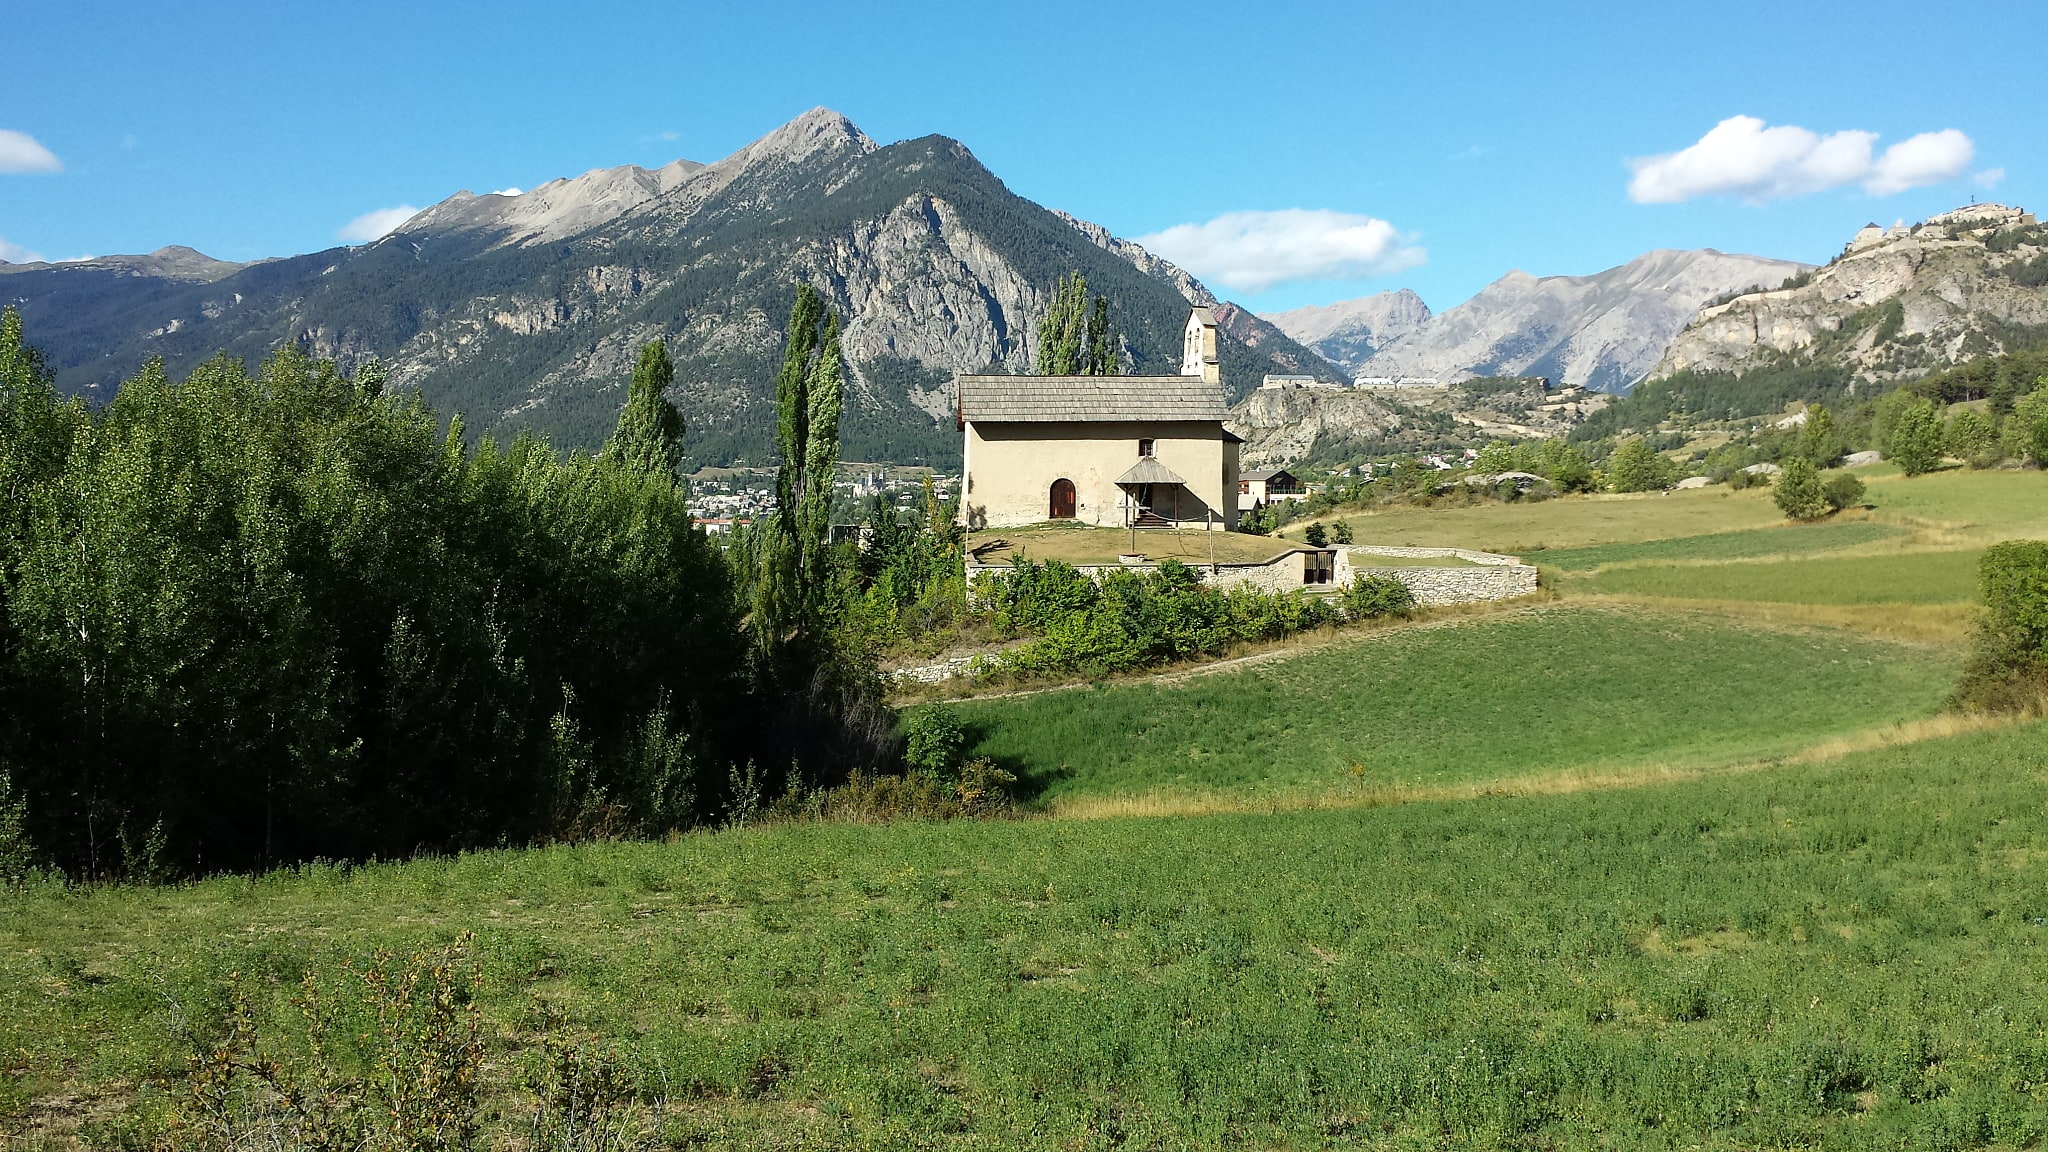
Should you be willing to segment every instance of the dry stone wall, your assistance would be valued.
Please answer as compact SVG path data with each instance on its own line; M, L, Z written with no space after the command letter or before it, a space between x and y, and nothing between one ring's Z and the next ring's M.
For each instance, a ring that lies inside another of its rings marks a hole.
M1537 592L1537 569L1516 557L1454 548L1409 548L1374 546L1353 546L1339 549L1338 583L1349 584L1356 574L1371 572L1391 576L1406 586L1418 604L1435 606L1505 600ZM1398 559L1452 556L1468 561L1469 566L1443 567L1418 567L1376 563L1377 558Z

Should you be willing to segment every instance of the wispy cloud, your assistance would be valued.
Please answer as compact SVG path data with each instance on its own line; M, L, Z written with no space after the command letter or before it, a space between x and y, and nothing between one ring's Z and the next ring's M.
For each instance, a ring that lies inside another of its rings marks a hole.
M1915 135L1873 155L1877 133L1850 129L1823 135L1798 126L1769 126L1756 117L1736 116L1721 121L1695 144L1675 152L1630 161L1629 197L1637 203L1676 203L1708 195L1733 195L1755 204L1859 183L1870 196L1883 196L1952 179L1968 170L1975 148L1968 136L1955 128Z
M0 261L11 263L34 263L44 260L43 255L0 237Z
M1283 282L1343 279L1388 275L1426 262L1426 251L1384 219L1327 210L1286 209L1275 211L1243 211L1226 213L1204 223L1181 224L1136 239L1138 243L1207 281L1256 294Z
M63 165L53 153L33 137L23 132L0 128L0 174L48 173L62 171Z
M395 207L376 210L354 218L337 230L336 234L339 239L352 244L366 243L381 238L421 210L411 205L400 205Z
M1994 167L1974 174L1972 178L1974 183L1985 188L1994 188L2006 178L2007 173L2004 167Z

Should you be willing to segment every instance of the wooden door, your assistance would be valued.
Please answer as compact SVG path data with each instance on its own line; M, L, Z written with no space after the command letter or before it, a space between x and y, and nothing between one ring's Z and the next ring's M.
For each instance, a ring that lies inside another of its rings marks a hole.
M1074 518L1076 514L1076 491L1073 482L1066 478L1059 478L1052 484L1050 492L1050 519L1067 519Z

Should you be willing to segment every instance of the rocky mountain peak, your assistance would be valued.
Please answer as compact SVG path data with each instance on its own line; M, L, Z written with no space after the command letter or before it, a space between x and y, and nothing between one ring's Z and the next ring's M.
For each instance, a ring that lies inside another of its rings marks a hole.
M1380 348L1414 331L1432 315L1427 305L1413 290L1403 288L1327 305L1311 306L1261 315L1264 319L1340 368L1354 372Z
M774 158L789 163L798 163L824 152L847 150L856 155L866 155L878 150L879 145L863 133L844 115L821 106L811 109L747 146L732 157L747 165Z
M2016 331L2048 329L2048 232L2024 209L2000 204L1972 204L1934 216L1919 224L1866 225L1852 237L1839 256L1801 280L1720 300L1703 309L1671 343L1651 374L1662 377L1686 370L1742 372L1789 359L1840 370L1856 380L1880 380L1917 374L1976 356L2005 350L2005 343Z
M1412 332L1379 348L1362 366L1367 375L1453 380L1492 375L1545 376L1562 385L1624 393L1653 368L1668 343L1705 304L1728 293L1779 283L1807 267L1793 262L1702 250L1657 250L1591 276L1535 276L1516 269L1459 305L1429 318Z

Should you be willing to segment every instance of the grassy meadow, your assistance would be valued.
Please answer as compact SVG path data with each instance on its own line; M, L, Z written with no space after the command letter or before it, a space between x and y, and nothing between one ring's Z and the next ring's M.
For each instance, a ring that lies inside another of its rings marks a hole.
M43 885L0 895L0 1149L150 1148L185 1084L180 1020L207 1034L238 989L276 1052L304 1052L308 1027L290 1001L297 983L474 932L492 1139L520 1131L522 1069L547 1018L619 1059L652 1146L686 1148L2032 1148L2048 1140L2048 722L1992 723L1940 713L1960 663L1976 554L1998 538L2048 534L2048 480L2036 473L1945 473L1912 479L1868 468L1873 510L1810 526L1786 526L1765 493L1721 490L1380 513L1353 519L1360 543L1467 546L1521 553L1546 567L1554 594L1532 603L1354 633L1201 670L960 702L976 750L1017 771L1028 804L1019 819L943 823L793 824L698 833L665 843L595 843L214 879L173 887ZM1898 620L1934 622L1901 640Z
M1055 811L1087 811L1144 797L1170 808L1196 801L1302 802L1522 776L1598 772L1651 763L1674 768L1726 764L1780 755L1842 733L1918 719L1935 712L1954 680L1956 661L1942 650L1910 648L1842 631L1767 628L1711 614L1565 605L1351 637L1294 658L1167 682L1118 683L961 704L979 738L973 750L1014 768Z
M2030 1147L2048 1135L2048 770L2038 724L1748 773L1605 791L1259 815L782 828L694 836L673 844L604 844L202 882L171 890L38 891L0 903L0 1051L7 1052L7 1111L17 1129L83 1112L94 1140L136 1139L104 1099L146 1117L182 1064L169 1017L219 1004L232 973L278 1036L297 1035L285 995L305 972L474 930L485 1014L495 1045L520 1037L544 1004L612 1047L663 1105L665 1142L689 1147Z

